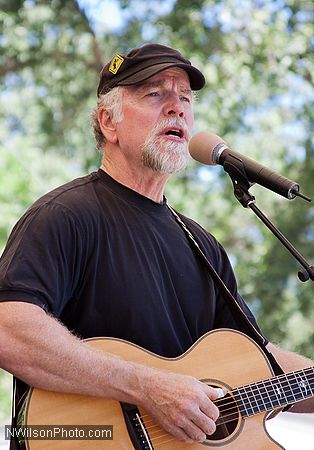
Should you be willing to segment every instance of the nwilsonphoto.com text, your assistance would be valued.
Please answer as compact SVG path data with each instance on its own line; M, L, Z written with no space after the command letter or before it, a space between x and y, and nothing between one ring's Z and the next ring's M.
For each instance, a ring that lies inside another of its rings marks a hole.
M113 425L44 425L36 425L12 427L9 425L5 425L5 439L9 440L12 438L16 438L20 440L113 440Z

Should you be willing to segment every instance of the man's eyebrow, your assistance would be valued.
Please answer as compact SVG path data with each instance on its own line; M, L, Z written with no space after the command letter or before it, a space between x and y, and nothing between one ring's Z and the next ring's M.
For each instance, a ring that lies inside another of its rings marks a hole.
M147 80L149 81L144 81L144 82L140 84L139 88L144 87L142 88L151 87L157 87L162 86L164 82L160 80L161 81L157 80L155 81L151 81Z
M141 91L149 88L156 87L161 87L165 84L164 81L160 80L161 81L158 80L154 81L145 81L138 85L137 90ZM180 87L181 92L190 95L192 95L192 90L182 85Z

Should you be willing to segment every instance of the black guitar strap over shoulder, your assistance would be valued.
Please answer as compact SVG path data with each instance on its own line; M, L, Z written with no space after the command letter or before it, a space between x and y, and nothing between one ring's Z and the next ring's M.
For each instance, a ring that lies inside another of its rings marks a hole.
M217 272L208 259L193 235L186 225L176 212L168 205L169 210L170 210L185 233L190 242L193 244L192 247L203 263L204 263L222 295L225 299L228 306L245 334L252 338L262 349L268 358L271 365L276 375L280 375L284 373L272 354L266 349L266 340L249 319L235 298Z

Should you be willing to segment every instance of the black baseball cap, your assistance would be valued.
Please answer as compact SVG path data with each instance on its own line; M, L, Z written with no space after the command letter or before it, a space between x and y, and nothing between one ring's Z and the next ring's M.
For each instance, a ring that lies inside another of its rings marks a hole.
M190 85L192 90L201 90L205 84L205 79L202 73L196 67L192 66L191 62L187 59L178 51L163 45L157 44L146 44L140 47L132 49L127 55L116 54L102 69L100 75L100 79L97 91L97 96L108 93L113 88L117 86L126 86L135 84L145 80L166 69L172 67L179 67L186 71L190 80Z

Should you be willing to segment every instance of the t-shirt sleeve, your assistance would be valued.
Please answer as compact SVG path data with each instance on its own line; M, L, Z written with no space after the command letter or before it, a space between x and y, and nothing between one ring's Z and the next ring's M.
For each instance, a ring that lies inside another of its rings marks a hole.
M35 304L59 318L63 309L78 288L79 272L82 262L83 247L82 232L71 211L61 205L48 203L29 209L15 226L12 231L0 261L0 301L21 301Z

